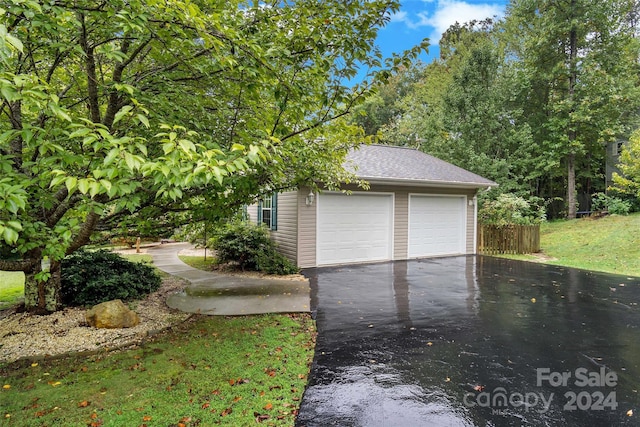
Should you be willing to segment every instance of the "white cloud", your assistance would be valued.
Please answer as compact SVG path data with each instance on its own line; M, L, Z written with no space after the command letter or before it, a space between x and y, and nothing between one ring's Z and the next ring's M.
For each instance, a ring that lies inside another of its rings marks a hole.
M426 0L422 3L428 4L430 10L418 11L411 16L407 11L400 11L391 16L391 22L399 22L405 24L408 28L413 30L425 27L430 27L433 29L430 35L431 42L435 44L439 41L443 32L456 22L463 23L473 20L480 20L497 16L502 16L504 13L503 5L487 3L481 4L472 4L464 1L452 0Z

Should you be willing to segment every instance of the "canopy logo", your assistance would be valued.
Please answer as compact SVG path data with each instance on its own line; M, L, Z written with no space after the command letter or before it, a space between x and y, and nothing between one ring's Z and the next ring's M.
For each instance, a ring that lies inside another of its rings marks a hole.
M575 387L581 389L580 391L570 390L558 395L564 397L560 402L564 411L594 411L615 410L618 406L615 391L606 390L607 387L612 388L616 386L618 379L617 374L603 367L598 371L590 371L585 368L578 368L573 371L555 372L548 368L536 368L536 387L567 388ZM527 411L534 410L540 413L548 412L556 396L555 392L547 393L529 391L524 393L518 392L508 392L504 387L498 387L491 391L485 391L483 387L477 387L478 393L466 392L462 400L467 408L475 407L490 408L494 414L506 413L506 409L523 407Z

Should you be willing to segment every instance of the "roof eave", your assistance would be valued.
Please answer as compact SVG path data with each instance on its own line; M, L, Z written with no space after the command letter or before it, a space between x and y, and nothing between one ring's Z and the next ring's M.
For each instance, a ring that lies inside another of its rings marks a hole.
M357 176L358 178L372 184L390 184L421 187L440 187L466 189L475 189L496 187L500 184L493 182L488 183L484 182L466 182L444 181L431 180L411 179L389 178Z

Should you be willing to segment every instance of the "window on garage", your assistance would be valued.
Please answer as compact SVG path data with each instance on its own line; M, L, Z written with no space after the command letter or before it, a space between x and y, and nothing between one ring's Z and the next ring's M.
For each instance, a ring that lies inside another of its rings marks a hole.
M267 196L261 199L258 204L258 224L262 223L266 225L270 230L275 231L277 230L277 193L273 193L271 196Z

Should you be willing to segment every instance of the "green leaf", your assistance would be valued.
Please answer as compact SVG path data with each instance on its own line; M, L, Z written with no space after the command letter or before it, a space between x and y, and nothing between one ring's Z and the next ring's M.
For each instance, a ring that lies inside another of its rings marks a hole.
M76 188L77 182L77 178L75 177L70 176L65 180L65 184L69 193L72 193L75 188Z
M127 106L122 107L115 115L113 123L114 125L117 123L130 112L133 108L133 107L129 105L125 105Z
M79 191L83 194L87 194L88 190L89 192L90 181L87 179L80 179L78 182L78 187Z
M196 149L195 145L191 141L184 139L180 139L178 142L179 146L186 152L191 152L196 151Z
M10 227L17 231L22 231L23 229L22 224L18 221L8 221L6 224Z
M145 115L141 114L137 114L137 116L136 116L140 123L142 123L146 128L150 128L150 124L148 119Z
M12 245L16 243L19 237L19 233L12 228L6 227L5 227L2 234L4 240L8 245Z

